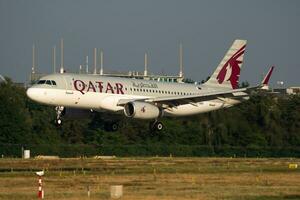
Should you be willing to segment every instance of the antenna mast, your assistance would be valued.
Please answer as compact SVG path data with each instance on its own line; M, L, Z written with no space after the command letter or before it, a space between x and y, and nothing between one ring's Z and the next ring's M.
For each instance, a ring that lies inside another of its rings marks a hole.
M148 58L147 53L145 53L144 60L144 75L145 77L148 76Z
M53 73L56 73L56 46L54 46L53 49Z
M100 75L103 75L103 52L101 49L100 54L100 68L101 66L100 71Z
M88 65L88 56L86 56L86 74L90 73L89 72Z
M179 63L180 67L179 76L181 79L183 76L183 54L182 43L180 43L179 54Z
M33 43L32 50L32 74L35 74L35 46Z
M94 74L97 74L97 48L94 48Z
M64 73L64 48L63 39L61 39L61 60L60 73Z

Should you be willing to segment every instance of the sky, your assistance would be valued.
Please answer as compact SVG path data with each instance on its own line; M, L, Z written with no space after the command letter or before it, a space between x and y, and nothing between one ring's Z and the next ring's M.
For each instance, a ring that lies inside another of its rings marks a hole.
M85 56L89 55L90 68L92 68L93 58L93 48L103 49L104 55L104 70L127 71L143 71L144 63L144 53L148 52L148 69L152 73L178 74L179 69L178 58L179 43L182 43L184 54L183 60L185 77L200 81L211 75L235 39L244 39L248 41L241 74L240 81L248 81L252 86L258 83L271 65L276 67L271 82L276 87L278 81L284 81L285 86L300 86L299 78L300 72L300 39L300 0L225 0L118 0L53 0L49 1L33 0L0 0L0 74L10 77L15 81L20 82L28 81L32 63L32 45L35 44L37 53L37 71L41 73L52 73L52 46L57 45L57 67L60 62L60 39L64 38L64 64L67 71L78 71L79 65L85 63Z

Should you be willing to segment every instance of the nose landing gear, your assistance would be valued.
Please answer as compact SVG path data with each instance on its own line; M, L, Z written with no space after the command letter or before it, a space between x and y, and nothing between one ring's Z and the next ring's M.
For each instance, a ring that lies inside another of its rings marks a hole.
M55 120L55 124L58 126L61 126L62 124L62 120L61 118L64 114L65 110L63 106L56 106L55 108L57 116Z

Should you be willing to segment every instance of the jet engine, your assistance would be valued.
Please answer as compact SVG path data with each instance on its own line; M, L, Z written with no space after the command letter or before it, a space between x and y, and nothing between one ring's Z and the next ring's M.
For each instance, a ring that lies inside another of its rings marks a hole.
M127 102L129 103L125 104L124 109L125 116L132 118L143 119L155 119L161 116L162 113L158 107L152 104L141 102L136 101L134 102Z

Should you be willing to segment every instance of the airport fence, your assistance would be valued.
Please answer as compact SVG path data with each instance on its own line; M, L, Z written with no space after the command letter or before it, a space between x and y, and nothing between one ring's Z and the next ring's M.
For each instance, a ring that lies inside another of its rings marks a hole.
M0 144L0 155L3 157L21 157L23 148L31 151L31 156L44 155L53 155L61 157L73 157L86 156L90 157L98 155L133 156L166 156L189 157L208 157L212 156L223 157L300 157L300 147L293 146L283 147L248 147L226 146L214 146L192 145L184 145L176 144L172 145L158 144L150 144L112 145L87 145L83 144L79 145L78 144L60 145L43 144L35 145L9 144Z

